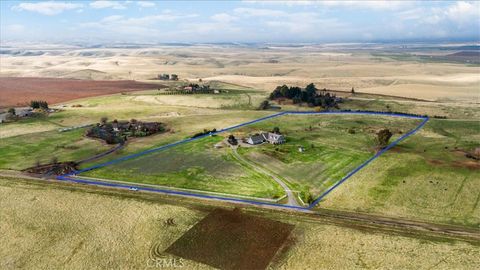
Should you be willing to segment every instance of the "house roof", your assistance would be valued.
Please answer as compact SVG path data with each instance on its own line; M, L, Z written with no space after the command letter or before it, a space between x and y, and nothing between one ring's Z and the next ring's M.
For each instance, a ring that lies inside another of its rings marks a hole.
M263 135L264 134L256 134L251 136L250 137L250 138L254 144L260 143L264 141L265 139Z
M283 135L281 134L272 133L268 133L269 137L269 138L277 140L283 137Z

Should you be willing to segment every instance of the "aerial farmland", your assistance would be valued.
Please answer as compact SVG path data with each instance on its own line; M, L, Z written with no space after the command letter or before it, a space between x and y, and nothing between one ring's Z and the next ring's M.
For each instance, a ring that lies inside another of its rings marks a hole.
M295 1L261 2L253 1L211 2L125 1L2 1L1 6L0 73L0 269L425 269L477 269L480 264L480 76L478 34L479 5L474 2L398 2L366 1L336 2ZM355 20L352 12L370 18L375 24Z

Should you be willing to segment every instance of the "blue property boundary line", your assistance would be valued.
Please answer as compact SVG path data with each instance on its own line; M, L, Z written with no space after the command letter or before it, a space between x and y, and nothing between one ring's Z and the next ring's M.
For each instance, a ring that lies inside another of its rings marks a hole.
M56 180L69 181L77 183L93 185L146 191L174 195L207 199L211 199L224 201L246 203L257 205L270 206L281 208L286 208L298 210L309 210L316 206L322 199L360 170L387 151L408 137L414 134L424 126L428 121L430 117L398 113L358 111L335 111L307 112L285 111L233 126L193 138L186 139L126 156L66 174L57 176ZM398 117L416 119L423 119L423 121L416 127L403 135L350 172L323 193L309 205L305 207L287 205L244 199L239 199L212 195L208 195L179 191L138 186L99 181L83 179L72 176L121 162L130 159L177 146L186 143L198 140L208 136L221 133L266 120L284 115L321 115L324 114L329 115L340 114L363 115L376 115Z

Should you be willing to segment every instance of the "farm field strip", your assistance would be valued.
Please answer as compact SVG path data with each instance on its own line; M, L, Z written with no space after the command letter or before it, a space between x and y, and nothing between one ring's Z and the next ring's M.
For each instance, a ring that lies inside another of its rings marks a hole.
M273 199L256 197L235 194L231 194L201 190L194 190L199 193L204 194L219 196L227 196L254 200L270 202L277 202L281 200L287 196L285 195L277 199ZM192 191L192 189L175 187L154 184L136 183L134 184L136 185L131 188L146 187L161 188L170 190L175 191ZM131 182L124 181L118 180L113 180L105 179L90 177L82 176L82 179L103 182L121 184L129 185Z
M245 203L285 208L291 208L299 210L309 210L315 206L327 195L353 175L371 162L390 149L406 138L412 135L424 126L429 118L427 117L403 114L376 112L346 111L342 111L332 112L328 111L324 112L296 112L287 111L275 114L230 127L194 138L190 138L173 143L154 148L141 152L129 155L111 161L96 165L77 171L64 175L58 176L57 180L71 181L79 183L113 187L131 189L177 195L229 201L240 203ZM335 183L310 204L306 207L295 206L241 199L192 193L195 189L191 192L175 191L156 188L144 187L140 187L129 185L88 180L78 176L82 173L90 171L118 163L123 161L155 152L167 149L190 142L199 140L208 136L217 134L232 130L266 120L284 115L328 115L331 114L374 115L408 118L413 119L419 119L423 120L418 126L396 139L386 147L364 162L359 166L350 172L340 180Z

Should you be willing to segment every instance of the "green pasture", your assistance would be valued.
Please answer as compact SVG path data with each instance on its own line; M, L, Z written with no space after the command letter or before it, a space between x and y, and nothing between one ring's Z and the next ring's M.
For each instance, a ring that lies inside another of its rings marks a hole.
M347 115L288 115L253 124L235 131L236 133L245 135L263 131L269 131L278 126L281 132L287 137L287 143L280 145L264 144L256 147L240 148L239 152L250 160L284 178L290 185L292 189L300 192L303 200L308 200L308 193L314 198L320 194L370 157L374 155L376 151L374 139L377 131L384 128L388 128L394 133L393 140L418 125L420 121L402 118ZM303 147L304 151L300 152L299 147Z
M85 128L65 132L52 131L33 133L5 138L0 140L0 169L22 170L35 165L37 161L43 164L50 163L54 157L60 161L78 161L90 157L107 150L112 147L101 143L100 141L84 138Z
M230 148L215 149L214 145L225 138L218 136L204 138L169 149L156 152L82 174L84 176L149 184L162 185L174 187L241 195L266 198L279 198L285 194L280 186L269 177L258 173L251 168L236 161L232 155Z
M304 201L314 198L374 154L376 150L374 140L376 132L381 129L388 128L394 133L395 138L415 127L420 121L400 118L344 115L290 116L291 115L271 119L228 132L219 136L210 137L139 157L85 173L85 176L115 180L119 180L184 188L244 195L275 198L283 195L281 188L268 176L260 174L250 167L235 160L229 148L214 149L214 144L222 140L230 133L235 134L239 139L253 133L272 130L276 126L287 136L287 143L280 145L265 144L252 147L239 147L239 153L252 162L276 174L295 190L299 192ZM301 146L306 150L301 153L297 150Z
M373 162L329 195L319 206L330 208L355 211L360 211L378 214L411 218L446 223L466 225L476 227L480 226L480 170L479 161L466 157L465 153L480 147L480 125L478 121L460 120L441 120L431 119L422 130L405 141Z

